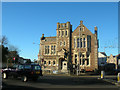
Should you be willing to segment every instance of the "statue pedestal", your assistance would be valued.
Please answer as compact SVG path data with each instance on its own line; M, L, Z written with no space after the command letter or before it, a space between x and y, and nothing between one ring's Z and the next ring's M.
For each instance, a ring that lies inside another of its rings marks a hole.
M63 61L62 64L62 68L61 72L66 73L68 73L67 66L67 61Z

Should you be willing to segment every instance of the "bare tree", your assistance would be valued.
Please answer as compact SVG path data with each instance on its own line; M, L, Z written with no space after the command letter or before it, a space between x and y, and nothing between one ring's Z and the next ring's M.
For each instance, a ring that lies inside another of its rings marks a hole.
M2 36L2 38L0 38L0 41L1 45L7 45L8 44L8 40L6 36Z
M12 45L9 45L8 47L10 52L11 51L15 51L19 52L19 50L16 46Z

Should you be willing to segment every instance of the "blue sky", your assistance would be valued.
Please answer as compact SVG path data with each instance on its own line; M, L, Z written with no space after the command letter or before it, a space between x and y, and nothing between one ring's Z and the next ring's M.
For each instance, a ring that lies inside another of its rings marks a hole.
M18 48L19 48L20 52L19 51L20 56L21 56L25 58L30 58L31 60L36 59L39 51L39 47L40 39L43 33L44 33L46 37L51 36L56 36L56 28L57 22L64 23L68 21L70 21L73 26L73 31L80 24L80 20L83 20L83 24L93 33L94 33L94 27L97 26L98 28L99 50L100 52L104 52L104 47L114 46L113 47L115 48L106 48L105 51L107 55L114 54L112 55L117 55L118 53L118 7L118 3L116 2L76 2L72 3L66 2L15 2L8 2L10 3L5 2L3 3L2 4L2 34L6 36L9 40L9 44L11 44Z

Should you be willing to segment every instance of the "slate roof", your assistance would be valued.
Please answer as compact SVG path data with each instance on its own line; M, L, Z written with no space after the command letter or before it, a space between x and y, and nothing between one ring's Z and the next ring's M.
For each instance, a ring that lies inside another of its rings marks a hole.
M53 41L51 42L56 42L56 37L45 37L45 41L49 42Z
M107 56L105 52L99 52L102 54L106 56Z

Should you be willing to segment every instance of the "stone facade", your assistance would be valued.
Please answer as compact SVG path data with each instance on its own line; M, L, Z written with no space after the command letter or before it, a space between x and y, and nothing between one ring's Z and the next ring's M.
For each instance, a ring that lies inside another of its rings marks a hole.
M107 63L111 63L115 64L115 69L118 69L119 62L120 56L120 54L115 56L114 57L111 53L111 55L107 57Z
M83 21L80 21L80 25L72 32L72 24L71 26L70 22L64 23L57 23L56 36L54 37L45 37L44 34L42 36L40 42L40 48L38 56L38 61L42 67L43 71L46 72L52 72L55 70L57 70L59 72L69 72L75 71L78 67L81 71L82 69L88 71L93 71L98 69L98 45L97 32L97 28L96 26L94 31L95 31L94 35L88 28L83 25Z

